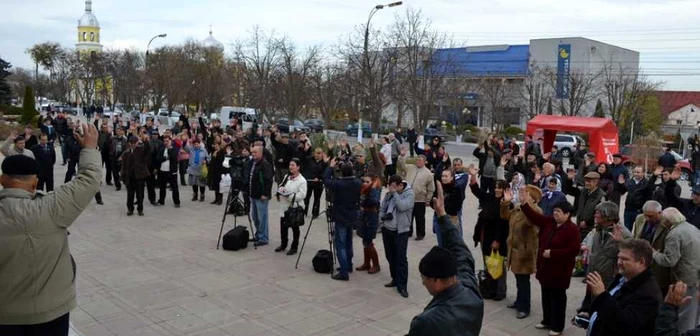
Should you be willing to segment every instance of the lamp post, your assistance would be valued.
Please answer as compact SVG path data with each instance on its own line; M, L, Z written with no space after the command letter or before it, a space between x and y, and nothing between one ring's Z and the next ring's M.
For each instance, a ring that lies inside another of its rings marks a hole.
M152 42L157 38L163 38L167 37L167 33L163 33L152 37L149 41L147 45L146 54L145 53L146 56L144 60L144 79L148 78L147 77L148 59L149 53L149 49ZM140 122L145 123L145 121L143 115L143 105L139 108L142 110L141 117L142 121Z
M149 54L149 50L150 46L154 39L159 38L163 38L167 37L167 34L163 33L155 36L151 38L148 44L147 43L146 56L150 55Z
M372 8L369 15L365 29L364 35L363 62L363 73L364 81L367 86L367 90L365 98L365 106L369 107L370 112L372 108L371 103L371 91L373 86L372 79L369 73L370 69L369 52L369 29L371 21L376 12L382 9L394 7L402 5L402 0L384 5L380 4ZM360 110L358 126L358 142L362 142L362 114Z

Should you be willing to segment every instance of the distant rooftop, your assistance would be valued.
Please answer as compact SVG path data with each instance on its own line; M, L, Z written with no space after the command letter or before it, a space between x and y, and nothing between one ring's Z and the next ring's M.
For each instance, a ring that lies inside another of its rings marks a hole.
M529 45L493 45L489 46L482 46L440 49L436 50L434 57L435 57L437 64L443 64L442 68L434 70L446 76L468 77L491 76L514 77L523 77L527 75L529 66Z

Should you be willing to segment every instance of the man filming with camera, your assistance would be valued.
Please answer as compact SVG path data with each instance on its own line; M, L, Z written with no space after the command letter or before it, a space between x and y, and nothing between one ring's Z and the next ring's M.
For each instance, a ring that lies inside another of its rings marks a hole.
M640 239L626 239L619 242L619 252L617 256L618 274L606 290L603 280L597 272L588 273L586 281L592 297L592 302L589 313L581 313L573 318L574 325L587 329L587 335L591 336L606 335L655 335L655 322L659 306L662 301L661 292L652 275L650 267L653 261L653 250L648 241ZM619 231L610 235L619 235Z
M333 201L331 212L331 218L335 223L334 241L337 257L339 264L339 272L331 277L335 280L341 280L346 281L350 279L348 273L352 271L353 246L352 243L353 229L352 224L358 219L361 185L361 181L354 176L354 172L352 164L345 162L340 165L341 178L333 178L333 172L339 161L337 157L331 160L326 155L323 160L330 163L324 174L324 183Z

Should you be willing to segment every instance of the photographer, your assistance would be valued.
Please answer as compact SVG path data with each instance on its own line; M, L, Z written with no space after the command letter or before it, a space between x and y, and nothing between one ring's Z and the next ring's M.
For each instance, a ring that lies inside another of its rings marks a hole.
M307 182L307 189L308 191L304 200L305 208L305 216L308 215L310 202L312 194L314 198L312 210L312 218L317 217L320 211L320 201L324 186L323 185L323 174L326 168L326 164L323 160L323 149L317 148L312 156L307 157L306 163L302 166L304 176Z
M361 191L361 181L354 176L353 168L351 164L347 163L343 163L340 167L342 177L338 178L333 178L333 172L339 161L336 157L331 161L326 155L323 160L330 163L324 174L324 183L333 200L333 204L331 210L331 218L335 223L335 241L336 253L339 264L339 272L331 277L335 280L341 280L346 281L350 279L348 273L352 270L353 247L352 242L352 224L358 220L360 191Z
M382 237L385 250L385 255L390 267L390 273L392 280L384 286L386 287L395 287L402 297L408 298L407 283L408 272L407 249L410 227L411 229L412 216L415 198L411 186L398 175L394 175L387 182L389 190L382 203L380 209L380 218L383 224L382 231Z
M597 272L593 272L588 275L586 282L593 298L587 327L585 318L589 316L585 313L581 313L573 319L576 326L587 328L587 335L595 336L602 335L655 335L655 322L659 306L662 301L661 292L653 278L650 267L654 250L647 241L639 239L628 239L620 242L618 257L619 272L606 291L603 280Z
M283 209L299 209L303 206L303 202L307 193L307 180L300 174L301 162L298 158L294 158L290 161L289 170L289 174L285 176L281 185L277 191L278 199L282 199ZM291 227L293 236L292 244L286 255L293 255L297 253L300 234L299 226L304 223L296 222L295 218L287 218L287 211L283 211L283 215L280 219L280 227L281 245L275 249L275 253L285 251L288 241L288 232Z
M408 336L479 335L484 313L484 307L483 300L480 295L475 274L475 264L474 259L459 232L446 215L444 201L444 193L438 184L437 197L432 199L432 203L439 218L439 229L443 237L444 247L434 247L420 260L419 267L423 285L433 297L422 313L412 319Z
M273 127L271 131L271 136L270 136L272 144L275 150L275 173L274 171L275 182L279 185L282 181L283 177L289 173L288 171L289 163L293 157L295 149L290 143L288 135L280 135L277 131L276 127Z

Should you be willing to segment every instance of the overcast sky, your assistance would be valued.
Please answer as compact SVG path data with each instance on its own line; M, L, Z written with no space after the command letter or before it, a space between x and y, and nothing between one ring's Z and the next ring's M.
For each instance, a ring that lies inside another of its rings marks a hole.
M458 0L407 0L403 6L380 11L373 20L373 25L380 27L388 25L395 14L409 6L422 9L424 16L432 21L435 28L450 33L460 45L509 44L527 44L531 38L583 36L641 52L642 69L654 80L664 82L664 90L700 90L700 21L698 17L699 0L494 0L488 1ZM206 38L211 23L216 38L228 47L231 42L244 37L253 25L285 34L301 45L322 44L329 46L366 20L370 9L378 3L373 0L262 0L252 1L230 0L205 0L195 1L173 0L93 0L93 12L100 21L102 41L106 48L138 48L143 50L151 36L167 32L168 38L154 41L152 48L164 43L177 44L189 38L200 40ZM2 0L4 13L0 25L0 56L18 67L34 67L25 50L32 45L46 41L56 41L67 47L73 47L77 34L77 21L84 12L84 0Z

